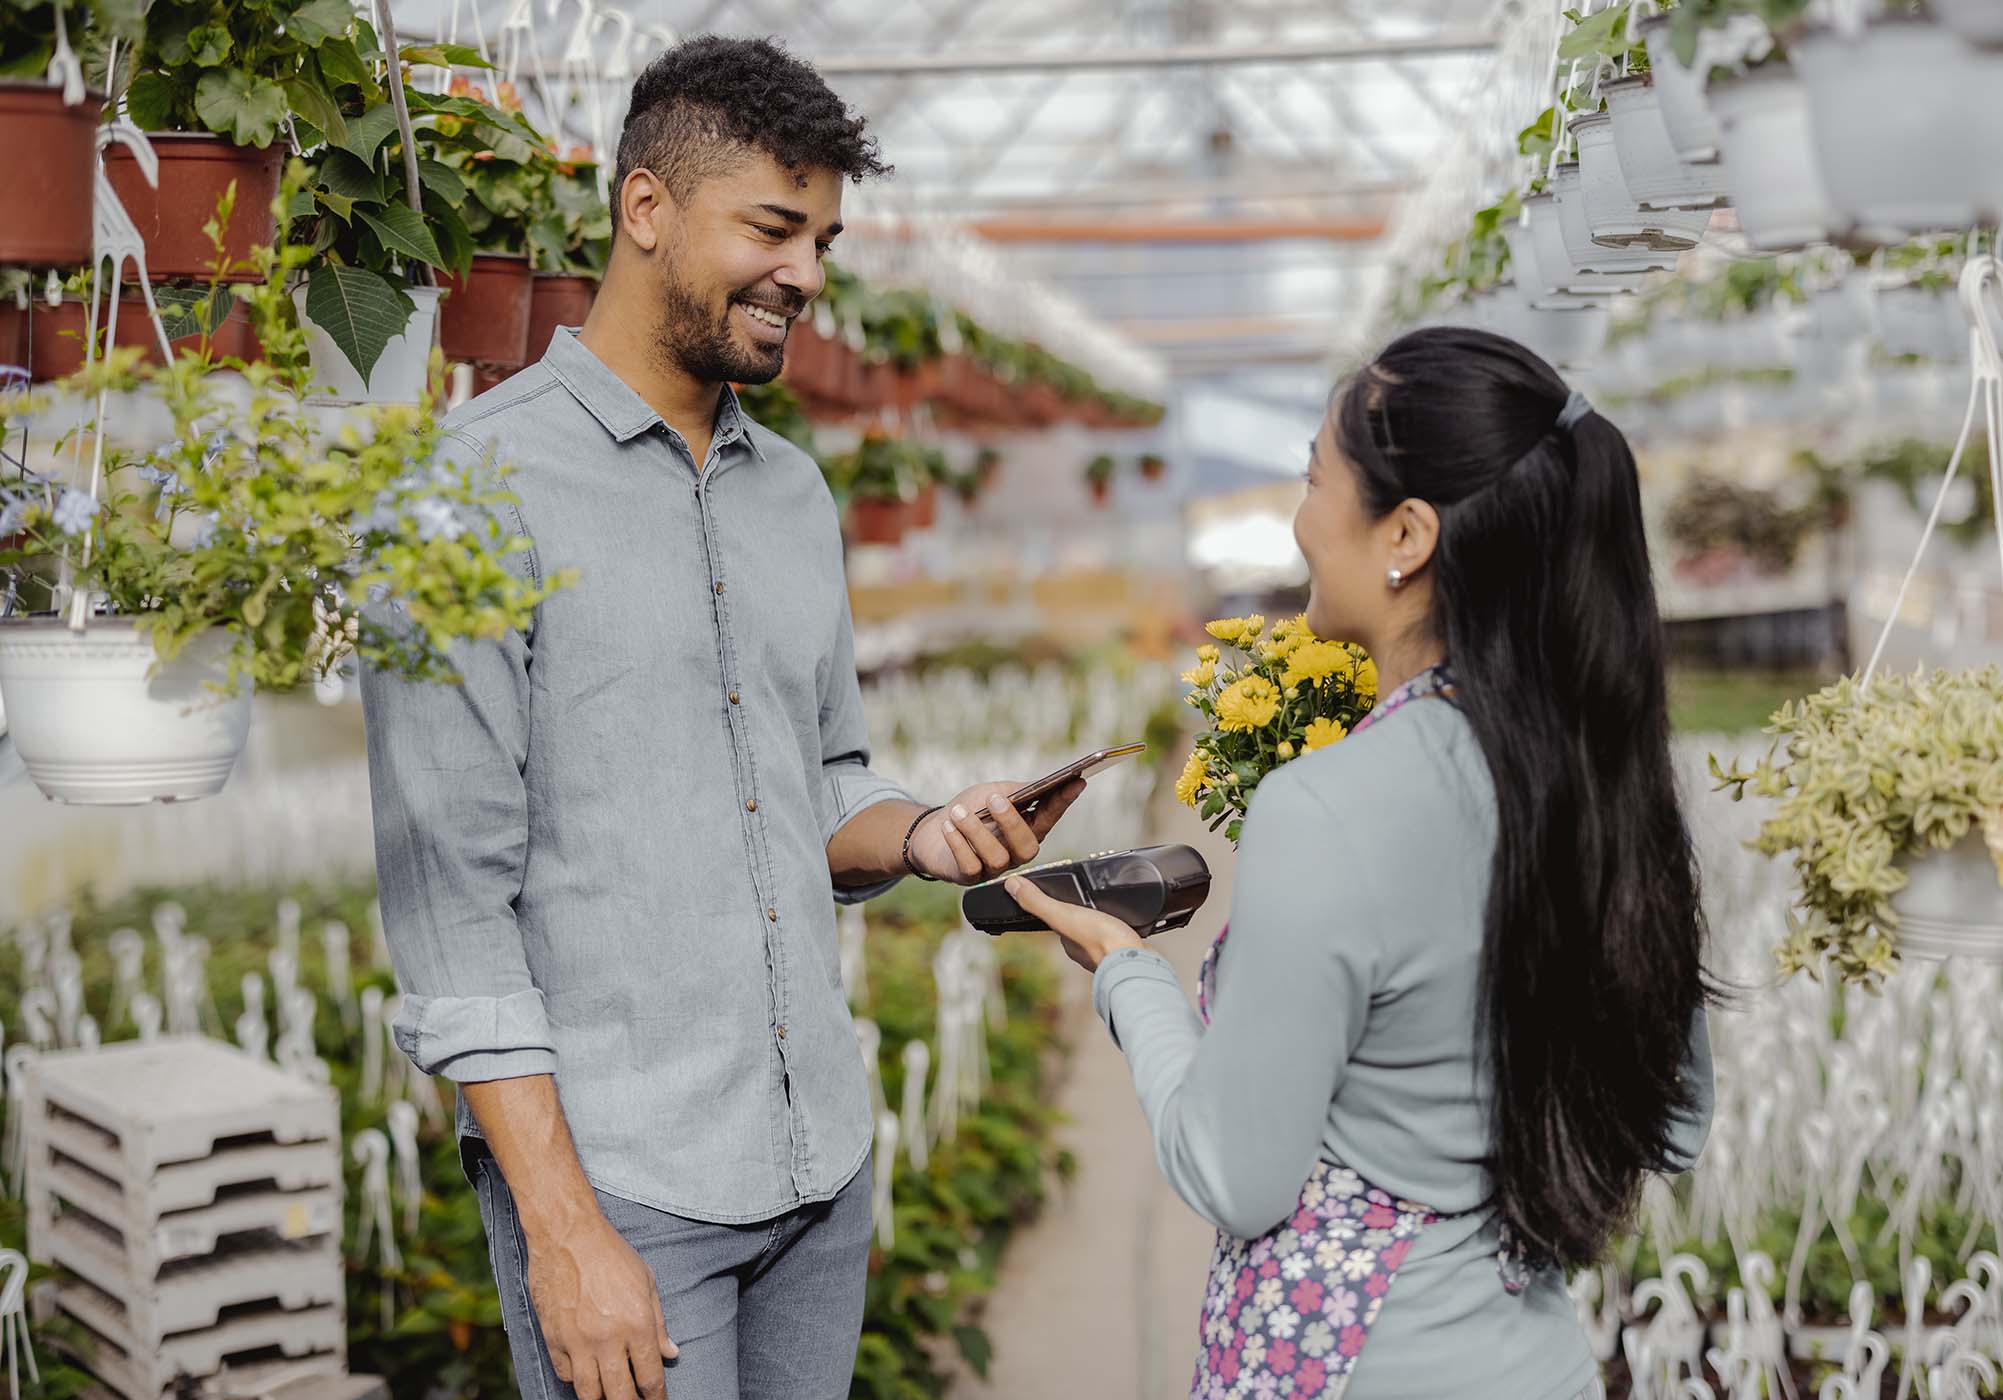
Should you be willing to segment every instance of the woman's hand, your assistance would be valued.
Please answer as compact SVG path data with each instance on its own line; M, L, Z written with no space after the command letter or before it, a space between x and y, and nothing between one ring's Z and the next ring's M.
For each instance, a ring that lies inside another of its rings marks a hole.
M1030 880L1017 876L1005 880L1004 888L1020 907L1058 934L1069 957L1088 971L1094 971L1107 956L1120 948L1144 946L1143 940L1124 922L1108 914L1057 900L1046 894Z

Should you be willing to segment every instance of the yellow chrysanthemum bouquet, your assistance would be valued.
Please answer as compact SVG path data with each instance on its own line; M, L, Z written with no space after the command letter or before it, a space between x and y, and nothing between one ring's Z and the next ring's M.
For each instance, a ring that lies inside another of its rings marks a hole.
M1268 635L1262 615L1209 621L1206 632L1244 659L1227 661L1218 645L1205 644L1197 653L1198 664L1181 678L1193 687L1186 701L1212 721L1213 728L1199 737L1174 790L1179 801L1195 809L1215 828L1227 822L1226 837L1236 843L1255 788L1274 767L1345 737L1377 701L1377 673L1373 661L1356 645L1320 639L1309 630L1304 615L1276 622Z

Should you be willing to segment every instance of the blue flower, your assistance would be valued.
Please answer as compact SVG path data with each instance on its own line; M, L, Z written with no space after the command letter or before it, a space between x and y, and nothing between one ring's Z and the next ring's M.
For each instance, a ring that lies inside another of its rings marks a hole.
M183 489L176 472L162 468L142 465L135 470L143 480L162 488L162 495L178 493Z
M455 541L466 529L449 501L436 498L420 498L413 503L413 512L416 518L419 539L428 542L440 537Z
M26 519L30 506L29 498L15 496L5 493L0 493L0 537L5 537L18 531Z
M93 495L70 488L66 488L59 499L52 518L57 527L66 535L74 535L88 528L97 513L98 503Z
M219 514L211 513L201 519L191 542L192 548L199 549L207 548L213 541L219 526Z

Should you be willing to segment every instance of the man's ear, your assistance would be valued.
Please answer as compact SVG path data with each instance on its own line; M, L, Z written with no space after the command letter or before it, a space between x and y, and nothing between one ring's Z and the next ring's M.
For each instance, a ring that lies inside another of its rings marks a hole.
M659 219L665 207L671 204L671 197L663 183L650 169L636 168L628 173L617 192L617 207L620 228L641 250L651 252L658 246L660 239Z

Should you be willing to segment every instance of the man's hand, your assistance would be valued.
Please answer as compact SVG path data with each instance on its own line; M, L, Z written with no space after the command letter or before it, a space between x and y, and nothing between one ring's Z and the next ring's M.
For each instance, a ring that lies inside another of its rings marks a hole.
M911 838L911 863L927 875L961 885L978 884L1033 860L1040 851L1041 840L1084 791L1086 782L1079 778L1045 799L1028 820L1009 803L1007 795L1021 787L1023 783L990 782L969 787L924 821ZM985 807L994 821L991 827L979 813Z
M649 1267L610 1224L601 1217L564 1232L560 1237L528 1242L527 1282L535 1314L540 1321L557 1375L573 1387L580 1400L666 1400L664 1361L677 1357L678 1349L668 1336L655 1280Z

